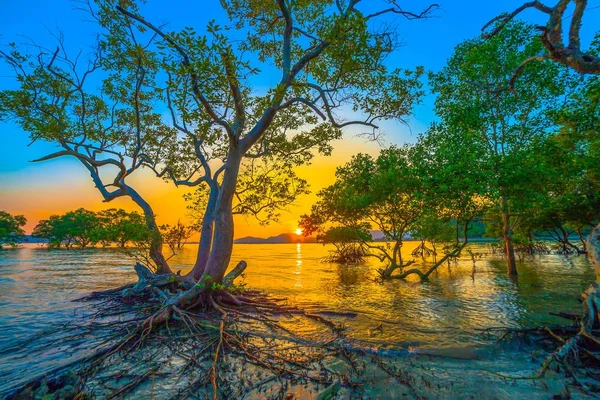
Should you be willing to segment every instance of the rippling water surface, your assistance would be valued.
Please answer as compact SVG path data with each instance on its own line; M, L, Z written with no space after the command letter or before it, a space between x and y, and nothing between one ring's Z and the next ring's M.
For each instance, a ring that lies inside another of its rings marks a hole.
M474 265L468 253L457 261L441 266L426 284L413 281L376 282L378 264L371 262L358 266L339 266L319 262L329 249L317 244L271 244L267 245L235 245L232 265L243 259L248 262L246 284L307 308L356 313L356 317L344 320L348 335L380 345L384 343L424 353L449 355L462 361L437 360L434 365L447 373L447 379L470 376L464 393L482 394L477 385L485 384L490 398L513 398L515 392L524 393L522 385L528 385L532 397L548 398L548 391L527 383L498 383L466 370L492 369L514 373L536 370L528 355L513 349L499 353L488 350L494 344L478 333L482 329L492 327L525 327L565 322L550 315L548 311L580 312L578 296L594 278L594 272L584 256L543 255L520 263L518 281L511 281L506 274L504 260L490 254L487 244L471 245L473 252L485 254ZM48 330L58 330L68 321L82 317L87 312L71 300L92 291L111 288L135 281L132 260L114 249L66 250L49 250L36 245L28 245L21 248L0 251L0 391L69 360L75 351L67 348L47 348L31 339L36 333ZM197 246L189 245L170 260L171 265L185 272L193 265ZM416 242L407 242L403 249L404 258L409 259ZM383 321L382 331L370 331ZM485 383L478 383L477 379L485 379Z

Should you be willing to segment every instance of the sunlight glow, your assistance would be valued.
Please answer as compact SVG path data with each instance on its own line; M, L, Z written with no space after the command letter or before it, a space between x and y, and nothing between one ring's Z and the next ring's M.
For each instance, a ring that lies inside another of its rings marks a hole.
M301 228L297 228L295 231L296 236L297 235L301 235L302 234L302 230Z

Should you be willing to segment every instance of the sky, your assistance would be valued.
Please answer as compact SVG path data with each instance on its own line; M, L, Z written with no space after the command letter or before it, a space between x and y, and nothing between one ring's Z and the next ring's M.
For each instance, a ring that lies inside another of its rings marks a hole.
M11 122L0 122L0 210L25 215L29 221L25 231L30 232L40 219L81 207L93 210L115 207L136 210L135 205L127 198L118 199L108 204L103 202L84 167L75 160L66 158L38 163L29 162L55 150L51 144L37 142L29 146L28 134ZM421 65L432 71L439 71L451 55L455 46L464 40L479 35L482 26L492 18L505 11L512 11L524 1L439 0L440 7L431 19L409 21L398 19L399 36L404 45L388 60L392 66L411 69ZM52 34L59 28L63 32L67 48L75 50L89 46L94 38L95 27L83 12L75 9L75 3L69 0L0 0L0 45L15 42L23 45L33 39L36 43L52 45ZM309 211L318 190L334 182L335 168L350 160L353 155L360 152L376 155L380 146L357 136L357 130L347 129L343 140L335 141L333 154L329 157L317 156L310 166L299 167L296 172L311 183L312 194L299 198L296 203L283 213L279 222L263 227L251 218L236 218L236 236L269 236L296 230L299 216ZM150 0L143 10L148 20L160 23L168 22L168 29L176 30L185 26L195 26L199 32L210 19L222 19L224 15L217 0L170 0L167 8L164 1ZM180 218L186 222L185 205L182 196L185 191L144 172L131 181L153 207L160 223L174 223ZM385 145L413 142L435 118L433 110L434 96L428 92L421 104L417 105L407 125L391 122L383 124ZM600 21L600 0L590 1L583 29L584 42L599 25L596 21ZM15 88L14 74L5 64L0 64L0 90ZM419 0L400 0L400 4L413 11L425 9L431 2ZM270 87L280 76L267 75L256 79L255 87ZM530 10L521 16L534 23L543 21L542 16ZM363 9L377 9L383 2L375 0L364 0Z

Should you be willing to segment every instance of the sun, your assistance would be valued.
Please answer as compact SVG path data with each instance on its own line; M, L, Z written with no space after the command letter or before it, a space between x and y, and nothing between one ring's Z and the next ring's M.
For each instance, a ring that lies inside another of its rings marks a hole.
M297 228L295 231L295 234L298 235L302 235L302 230L301 228Z

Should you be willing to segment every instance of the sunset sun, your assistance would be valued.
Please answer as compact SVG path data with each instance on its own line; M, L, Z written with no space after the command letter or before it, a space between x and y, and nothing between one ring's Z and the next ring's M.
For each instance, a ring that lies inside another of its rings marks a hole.
M295 231L296 236L297 235L301 235L302 234L302 230L301 228L297 228Z

